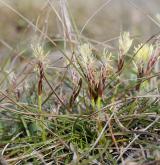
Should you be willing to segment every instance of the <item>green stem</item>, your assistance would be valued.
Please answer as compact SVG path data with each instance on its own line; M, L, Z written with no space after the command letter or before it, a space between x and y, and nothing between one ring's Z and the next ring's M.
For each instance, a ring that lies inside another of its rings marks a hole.
M96 104L93 98L92 97L91 102L93 110L94 112L95 110Z
M96 104L97 106L98 114L97 127L98 133L102 133L101 132L103 129L103 125L101 121L101 116L102 116L101 112L102 114L101 110L102 104L101 97L98 97ZM105 136L104 135L101 137L100 144L104 144L106 140Z
M31 137L29 130L27 126L27 124L24 118L22 116L21 118L22 122L25 129L26 133L28 137Z
M101 97L98 97L97 104L97 108L99 113L101 110L102 105L101 98Z

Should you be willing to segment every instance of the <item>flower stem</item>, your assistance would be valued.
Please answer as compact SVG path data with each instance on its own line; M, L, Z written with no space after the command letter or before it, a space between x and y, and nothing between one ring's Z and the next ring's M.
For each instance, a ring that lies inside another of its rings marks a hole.
M102 104L101 97L98 97L96 104L97 106L98 114L97 127L98 133L102 133L101 132L103 128L103 124L101 120L102 113L101 110ZM100 144L104 144L104 143L106 140L105 135L103 135L100 140L100 142L99 140Z
M42 130L42 140L45 141L46 141L46 135L45 128L43 122L44 124L44 117L43 116L40 116L40 124L39 124ZM38 111L40 115L41 115L42 111L42 95L38 95Z

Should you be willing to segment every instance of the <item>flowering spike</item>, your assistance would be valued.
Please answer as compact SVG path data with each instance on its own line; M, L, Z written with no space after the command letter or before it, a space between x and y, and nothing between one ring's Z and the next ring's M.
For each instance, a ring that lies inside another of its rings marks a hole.
M125 54L128 52L131 46L133 41L130 37L130 36L129 32L124 32L124 33L120 35L119 42L119 51L122 52L120 53L124 55Z

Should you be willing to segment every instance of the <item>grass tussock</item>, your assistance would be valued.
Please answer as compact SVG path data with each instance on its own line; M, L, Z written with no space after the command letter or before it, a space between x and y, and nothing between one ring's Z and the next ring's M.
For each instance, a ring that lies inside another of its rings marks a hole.
M106 48L103 44L98 45L83 37L81 37L67 5L66 0L59 4L62 12L57 11L56 14L62 24L63 35L60 42L55 42L47 33L47 26L45 23L42 29L25 19L24 20L37 30L38 35L34 39L32 44L20 53L11 50L15 55L11 58L10 56L4 57L0 62L1 67L0 72L0 164L55 164L59 165L68 164L79 164L83 165L94 164L124 164L128 165L133 164L137 165L160 164L160 135L159 72L159 58L160 54L159 37L157 33L144 43L138 43L131 37L129 32L122 32L116 42L117 47L111 50Z

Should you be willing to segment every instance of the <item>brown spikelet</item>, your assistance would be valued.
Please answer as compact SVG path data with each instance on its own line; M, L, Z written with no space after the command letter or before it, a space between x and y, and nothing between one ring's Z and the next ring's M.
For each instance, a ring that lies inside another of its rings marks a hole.
M124 65L124 56L121 56L118 61L118 67L117 65L118 69L117 67L117 73L120 73Z
M44 76L43 66L41 62L39 62L38 64L39 72L40 77L39 75L38 88L38 95L41 95L42 93L42 83Z
M90 97L91 98L96 102L99 96L100 97L102 98L105 87L106 75L107 75L106 71L106 67L105 66L101 66L100 73L98 77L98 80L96 80L96 73L97 75L96 70L95 72L92 68L88 68L87 78L88 82L89 95Z

